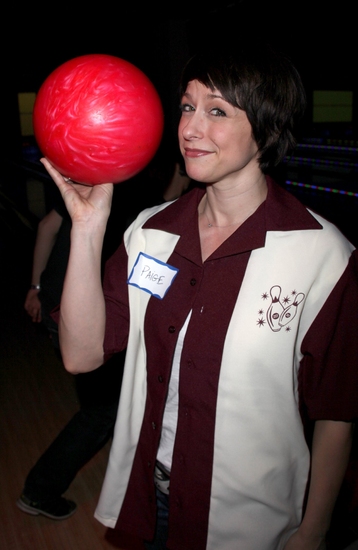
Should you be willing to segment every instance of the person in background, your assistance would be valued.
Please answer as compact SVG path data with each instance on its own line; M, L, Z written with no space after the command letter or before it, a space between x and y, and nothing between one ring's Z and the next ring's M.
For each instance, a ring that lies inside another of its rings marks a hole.
M201 184L174 201L143 210L125 232L123 243L106 264L103 286L101 278L101 251L113 193L112 183L91 187L66 181L45 159L41 160L63 196L72 219L71 249L58 319L65 367L72 374L95 370L111 355L127 348L119 411L108 467L95 517L105 525L143 538L147 549L194 550L324 550L332 512L349 461L353 424L358 416L357 383L358 341L356 337L358 292L357 251L333 224L308 209L268 176L271 167L277 165L294 145L293 127L305 109L305 91L299 74L286 56L255 39L242 45L238 39L227 48L216 43L193 56L184 69L180 85L181 115L178 131L179 144L188 177Z
M33 515L43 515L54 520L64 520L76 512L76 504L63 496L80 469L102 448L112 436L117 412L123 369L125 351L115 355L95 372L75 376L74 380L79 404L79 409L42 455L27 475L21 495L16 504L23 511ZM68 260L70 240L71 221L61 197L57 205L39 222L33 255L32 282L25 299L24 307L34 322L38 323L43 322L47 329L57 355L61 359L57 325L51 316L51 311L59 304ZM117 236L117 245L121 236Z

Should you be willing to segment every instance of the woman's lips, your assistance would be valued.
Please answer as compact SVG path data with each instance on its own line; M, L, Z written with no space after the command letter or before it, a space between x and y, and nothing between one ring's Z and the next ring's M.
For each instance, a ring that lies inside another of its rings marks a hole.
M202 149L185 148L185 155L188 157L192 158L196 158L208 155L213 153L211 151L201 150Z

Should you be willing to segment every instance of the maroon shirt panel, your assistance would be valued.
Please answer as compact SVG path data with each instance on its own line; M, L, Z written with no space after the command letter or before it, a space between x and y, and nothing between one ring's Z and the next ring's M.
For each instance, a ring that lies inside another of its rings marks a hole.
M128 257L123 242L112 257L106 262L103 283L104 295L106 303L106 327L104 344L105 360L112 356L116 352L124 350L127 346L129 329L129 304L127 278L127 269Z

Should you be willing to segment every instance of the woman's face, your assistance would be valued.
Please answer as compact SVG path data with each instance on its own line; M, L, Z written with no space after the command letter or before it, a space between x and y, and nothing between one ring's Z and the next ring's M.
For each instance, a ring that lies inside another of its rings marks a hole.
M181 103L181 117L178 130L180 149L185 161L187 174L194 180L205 183L213 183L224 180L234 181L239 174L249 173L260 170L258 162L258 147L252 136L252 129L245 112L227 102L218 90L213 91L196 80L189 82Z

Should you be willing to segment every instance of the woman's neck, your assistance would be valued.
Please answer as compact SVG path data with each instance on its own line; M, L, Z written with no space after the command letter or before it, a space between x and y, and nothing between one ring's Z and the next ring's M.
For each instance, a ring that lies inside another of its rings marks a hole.
M227 228L241 225L260 205L266 199L267 193L267 185L265 176L262 174L253 182L244 182L232 184L224 183L208 185L206 194L203 198L199 206L199 216L206 220L202 222L211 228Z

